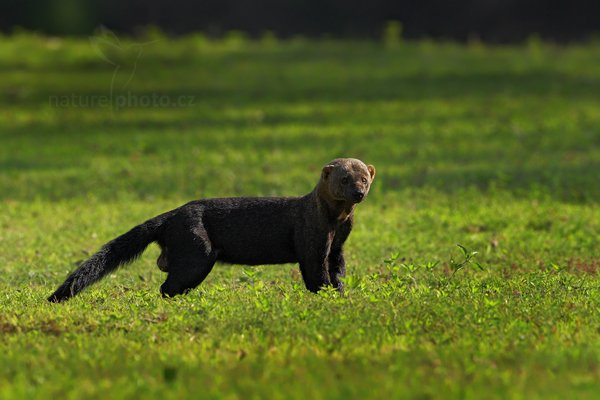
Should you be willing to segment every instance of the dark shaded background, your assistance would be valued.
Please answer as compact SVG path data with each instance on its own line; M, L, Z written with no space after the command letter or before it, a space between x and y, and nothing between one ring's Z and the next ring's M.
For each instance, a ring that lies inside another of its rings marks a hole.
M134 34L146 25L156 25L169 34L182 34L201 31L211 36L220 36L231 30L240 30L256 37L269 30L280 37L299 35L312 37L379 38L387 21L396 20L402 22L402 36L409 38L441 38L459 40L478 39L497 43L521 41L535 33L545 39L559 42L589 39L600 35L600 1L587 0L554 1L532 0L455 0L392 1L380 0L353 1L343 0L204 0L200 1L180 0L5 0L0 3L0 30L9 33L19 28L55 35L89 35L98 25L104 25L113 30Z

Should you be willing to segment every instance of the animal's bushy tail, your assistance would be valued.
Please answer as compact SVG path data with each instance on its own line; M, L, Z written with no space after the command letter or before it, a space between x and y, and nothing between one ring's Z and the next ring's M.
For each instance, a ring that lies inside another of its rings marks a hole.
M69 275L65 281L48 299L48 301L58 303L69 299L74 296L88 286L98 281L111 272L115 270L120 266L131 262L141 255L149 244L157 240L157 235L167 214L164 214L147 221L131 229L131 230L107 243L96 253L83 263L73 272Z

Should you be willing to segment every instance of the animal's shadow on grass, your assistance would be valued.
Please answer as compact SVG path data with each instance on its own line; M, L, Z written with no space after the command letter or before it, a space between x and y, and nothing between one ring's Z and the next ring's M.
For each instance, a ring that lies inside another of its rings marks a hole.
M498 189L522 196L541 195L565 202L582 203L596 203L600 198L600 162L592 149L575 149L574 156L562 147L560 141L535 153L536 141L526 145L516 155L498 154L498 144L480 148L478 152L466 153L437 143L434 135L426 145L441 146L440 151L424 157L417 151L424 141L415 137L395 137L393 132L387 133L348 134L344 132L324 135L314 128L291 135L283 135L273 131L254 136L251 130L228 129L219 135L202 133L203 122L191 118L178 122L182 132L166 134L161 129L173 127L173 123L152 125L148 130L139 130L139 124L124 121L102 122L71 127L57 134L56 127L41 126L36 129L15 128L7 135L16 150L0 159L0 169L5 172L0 199L27 200L34 199L56 200L92 196L109 201L120 193L139 198L166 197L174 194L191 199L206 191L219 195L299 195L311 189L318 176L320 164L335 156L354 156L376 164L379 172L374 190L379 193L396 192L412 188L430 188L447 193L456 193L466 188L474 188L483 192ZM264 157L264 163L253 161L246 165L244 160L230 161L225 155L221 164L213 165L202 156L221 152L225 154L232 145L247 150L249 157ZM216 181L223 179L221 173L227 171L241 182L249 168L261 169L250 174L258 181L246 186L239 184L234 192L219 193ZM102 171L97 171L89 159L97 155L108 161ZM303 175L302 181L287 179L289 167L287 163L294 165L295 173ZM260 179L263 170L278 177L278 183ZM287 153L287 158L270 159L270 153ZM20 145L30 148L24 156L15 148ZM156 164L165 167L149 170L145 168ZM399 150L394 148L395 144L405 144ZM189 154L196 151L197 162ZM55 155L52 149L59 149L61 153ZM81 137L80 130L89 132ZM127 137L133 128L135 133Z
M521 72L479 72L467 71L463 73L452 72L443 74L393 72L382 75L356 74L344 74L344 70L332 80L332 76L309 80L278 77L269 75L251 76L247 79L224 79L215 83L209 81L194 79L193 70L183 69L172 73L182 78L169 83L168 89L163 88L136 90L134 85L132 92L137 97L165 96L174 99L184 95L193 98L196 104L200 103L219 106L258 106L279 103L327 102L331 103L395 101L452 100L459 99L487 101L496 96L501 95L510 98L551 96L578 99L600 98L600 79L594 76L579 76L553 71L531 69ZM53 105L53 99L73 96L86 98L111 95L106 86L99 81L96 89L82 89L65 80L56 91L50 85L24 90L10 86L0 92L0 104L12 105L16 102L23 106Z
M123 112L131 118L114 118L105 110L89 118L80 117L77 107L58 113L64 120L3 127L1 136L5 149L0 160L0 168L5 174L0 192L0 199L61 199L89 195L108 200L121 191L141 198L173 194L194 198L201 184L180 184L215 178L181 163L192 147L199 149L197 170L207 169L201 155L213 152L227 153L228 148L235 147L268 157L274 150L289 155L269 168L286 175L286 162L306 166L306 179L301 185L287 184L275 188L268 183L257 183L246 195L267 193L300 194L317 178L319 164L334 156L355 156L376 164L382 192L427 187L450 193L472 187L484 191L499 187L520 196L536 191L558 200L572 202L597 202L600 198L599 135L594 134L579 141L570 139L565 147L560 132L552 132L551 144L540 145L542 132L522 139L510 136L504 144L494 143L489 135L479 138L455 136L456 143L443 142L434 134L423 140L416 131L410 136L396 136L393 131L375 132L381 118L389 126L427 121L433 127L442 126L453 117L433 113L390 115L378 110L378 103L397 100L406 102L453 101L488 102L500 95L508 99L530 98L542 110L545 98L600 100L600 78L579 77L553 71L529 69L523 72L451 72L438 75L387 71L384 75L340 71L340 77L328 75L309 81L264 73L249 79L225 80L215 84L194 80L193 69L174 66L173 75L181 78L169 83L168 89L135 91L137 97L150 97L156 94L173 99L185 96L194 98L194 104L174 109L133 107ZM97 91L63 87L61 92L45 89L32 90L22 97L0 91L0 102L35 112L41 105L49 106L49 96L93 96L105 94L99 82ZM232 165L225 156L223 165L212 167L241 173L260 163ZM98 155L114 162L114 166L98 172L88 159ZM361 134L349 133L344 126L346 116L350 122L360 125ZM145 174L142 167L150 162L164 165L164 169ZM519 141L516 154L502 153L503 145ZM284 110L288 106L308 106L310 112L296 113ZM277 134L277 128L295 126L295 135ZM339 125L339 133L322 135L320 129ZM419 153L419 146L439 149L425 156ZM467 151L473 141L479 144L477 151ZM329 104L333 109L319 113L318 108ZM219 112L224 108L242 111L231 114ZM131 166L123 169L122 160L132 160ZM460 118L486 119L476 115L464 115ZM361 116L358 105L364 104L365 117ZM264 129L260 136L252 132L256 129ZM252 109L266 112L247 112Z

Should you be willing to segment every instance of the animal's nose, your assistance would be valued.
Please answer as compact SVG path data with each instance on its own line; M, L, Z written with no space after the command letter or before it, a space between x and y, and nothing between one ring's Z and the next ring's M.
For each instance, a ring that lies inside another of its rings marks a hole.
M356 190L353 194L354 199L357 201L358 201L362 200L364 196L364 192Z

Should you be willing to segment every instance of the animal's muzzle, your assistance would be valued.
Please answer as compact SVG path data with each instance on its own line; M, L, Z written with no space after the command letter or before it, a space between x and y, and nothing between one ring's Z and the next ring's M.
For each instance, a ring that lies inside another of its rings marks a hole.
M356 190L352 195L355 202L359 202L363 200L364 196L364 192Z

